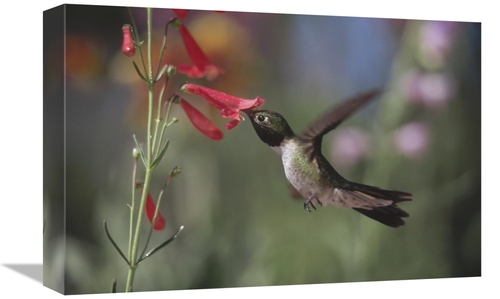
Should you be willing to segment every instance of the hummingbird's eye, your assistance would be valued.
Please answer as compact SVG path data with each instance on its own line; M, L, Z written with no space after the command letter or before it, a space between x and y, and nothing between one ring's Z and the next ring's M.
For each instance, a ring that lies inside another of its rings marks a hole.
M262 115L258 115L257 120L260 122L264 122L265 121L267 117L266 117Z

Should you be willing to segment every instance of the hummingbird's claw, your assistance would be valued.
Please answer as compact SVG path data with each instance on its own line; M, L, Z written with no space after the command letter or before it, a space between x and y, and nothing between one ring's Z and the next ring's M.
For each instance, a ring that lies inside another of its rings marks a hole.
M304 203L304 209L309 212L313 212L312 211L309 207L310 204L315 211L316 209L316 208L314 204L312 203L311 199L316 197L312 196L308 198Z

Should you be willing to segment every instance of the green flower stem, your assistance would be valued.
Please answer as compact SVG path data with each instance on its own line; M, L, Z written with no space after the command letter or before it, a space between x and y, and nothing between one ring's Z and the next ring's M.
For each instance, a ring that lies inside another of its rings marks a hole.
M163 97L164 92L168 83L168 76L166 76L166 79L164 85L163 85L158 98L157 111L157 116L155 120L155 128L153 140L153 148L154 150L156 144L159 127L159 125L162 119L161 120L161 115L162 105L161 105ZM157 147L156 153L155 156L159 154L160 144L161 146L161 139L160 141L156 147Z
M126 287L125 292L131 292L135 275L135 272L137 268L137 257L139 246L140 233L141 229L142 220L145 208L146 200L151 179L152 169L148 168L146 170L145 180L141 200L136 227L133 244L131 258L129 261L130 265L128 272Z
M158 155L160 152L160 146L163 140L164 134L165 131L168 125L168 121L170 113L172 103L171 99L168 103L166 115L164 119L164 122L158 143L157 150Z
M173 21L169 21L166 25L164 34L161 48L160 53L160 57L158 61L157 71L159 74L160 69L164 54L167 48L167 34L168 28L170 24Z
M151 236L153 231L153 227L154 227L156 221L153 221L150 228L146 241L144 248L142 252L139 257L139 260L142 260L145 253L149 244Z
M168 185L173 177L172 172L171 173L168 177L166 182L160 191L158 197L155 212L152 221L149 233L143 250L140 256L140 259L143 259L145 253L149 244L150 239L153 231L153 229L158 219L159 209L161 202L162 197L165 190ZM173 169L175 170L177 167Z
M148 77L149 81L148 114L148 130L147 134L148 152L148 167L149 169L153 161L152 154L152 136L151 134L152 124L154 91L154 83L152 61L152 8L147 8L147 26L148 26L147 30L148 40L147 39L148 45L148 63L149 75Z
M139 257L139 261L144 259L144 255L146 251L149 244L150 240L153 230L153 228L156 222L156 218L154 219L152 223L149 231L148 236L146 240L146 243L142 252Z
M152 148L153 150L152 141L153 141L152 134L152 129L153 109L154 87L154 85L150 85L149 88L149 95L148 100L149 104L148 111L148 116L147 137L147 168L151 168L154 159L152 155L153 153Z
M149 86L148 101L148 113L147 136L147 160L146 171L140 205L138 213L136 227L132 245L132 249L129 262L130 264L127 277L127 281L125 291L131 293L137 265L137 258L139 247L140 235L142 223L147 197L149 190L153 168L152 165L153 161L152 152L152 140L151 135L153 112L154 86L154 82L152 66L152 50L151 46L152 42L152 9L147 7L147 15L148 61L149 70L148 75Z
M137 164L138 158L134 157L134 162L132 180L132 198L130 208L130 221L129 236L128 255L128 259L131 260L132 247L133 231L134 218L135 206L136 181L137 168Z
M147 27L148 33L147 31L148 37L148 50L149 78L153 79L152 57L152 8L147 8L147 23L148 29Z

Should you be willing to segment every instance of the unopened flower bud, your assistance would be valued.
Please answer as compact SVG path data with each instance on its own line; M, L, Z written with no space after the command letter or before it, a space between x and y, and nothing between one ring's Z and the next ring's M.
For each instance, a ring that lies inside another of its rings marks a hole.
M169 65L167 69L167 73L168 77L171 77L176 74L177 70L177 68L175 66Z
M175 95L173 99L172 100L173 103L178 104L180 102L181 98L179 95Z
M167 127L172 125L173 124L177 123L179 120L178 118L174 117L173 117L169 123L168 122Z
M144 186L144 181L140 180L136 180L135 184L135 188L138 189L142 189Z
M175 177L181 173L182 172L182 168L178 167L175 167L171 172L171 177Z
M179 18L174 18L171 23L171 26L175 29L179 29L182 23L181 19Z
M134 146L132 153L132 155L134 159L138 159L140 156L140 151L136 148Z
M122 50L125 55L129 57L131 57L135 55L136 50L135 46L131 32L131 26L127 24L122 27L123 33L123 39Z

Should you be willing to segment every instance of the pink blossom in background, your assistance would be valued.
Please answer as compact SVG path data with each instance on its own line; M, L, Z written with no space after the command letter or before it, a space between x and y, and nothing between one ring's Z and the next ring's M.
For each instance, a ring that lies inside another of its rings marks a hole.
M361 130L353 128L346 128L339 131L333 141L332 152L332 157L335 165L348 168L354 166L361 160L368 156L370 139L368 134Z
M393 141L396 152L407 157L411 159L418 159L424 156L428 150L430 145L430 129L428 125L424 123L420 122L412 122L407 124L396 130L393 134Z
M440 67L444 64L449 53L453 45L459 23L443 21L430 21L425 23L421 29L419 41L420 41L420 50L421 58L426 65L433 68Z
M451 74L439 72L440 73L428 72L423 72L415 70L410 70L405 73L402 80L402 87L403 93L408 100L413 103L425 106L427 108L434 110L439 110L444 108L449 100L455 96L455 79Z
M444 73L427 73L420 77L419 85L421 100L425 106L431 109L440 109L444 107L448 101L454 96L455 90L455 85L454 81L451 76Z

